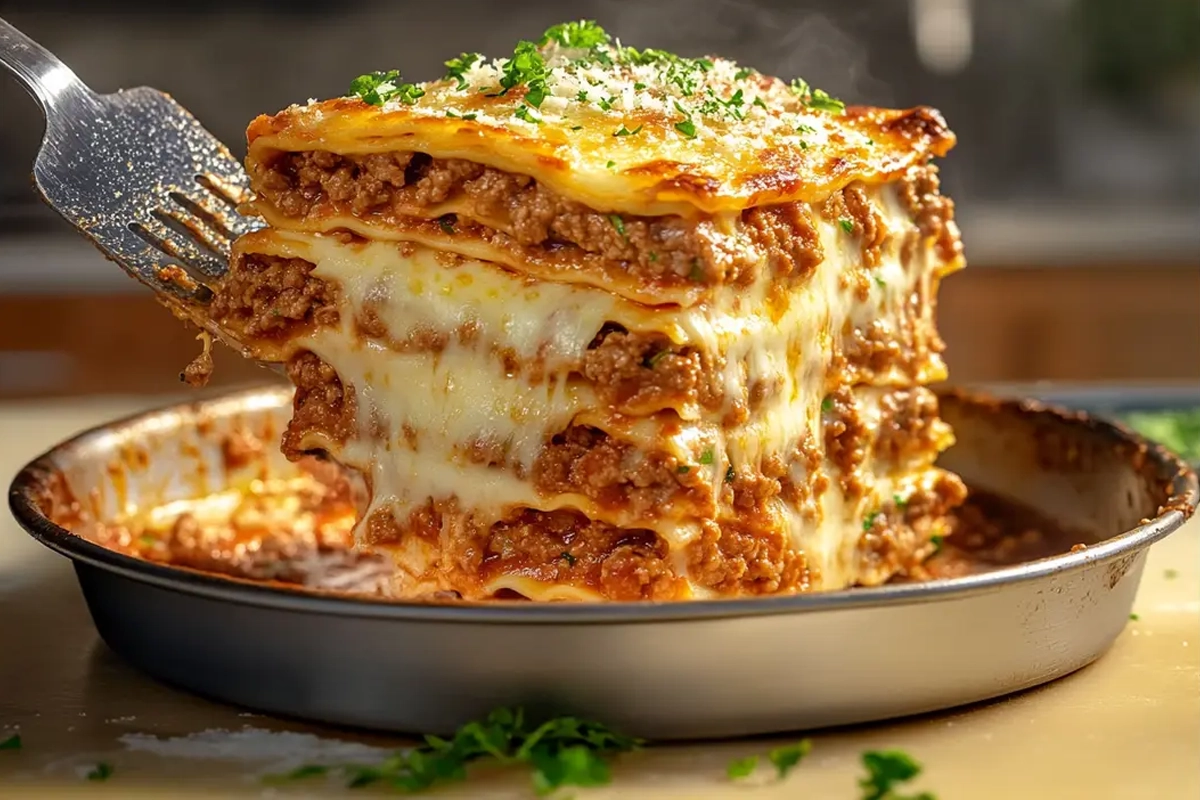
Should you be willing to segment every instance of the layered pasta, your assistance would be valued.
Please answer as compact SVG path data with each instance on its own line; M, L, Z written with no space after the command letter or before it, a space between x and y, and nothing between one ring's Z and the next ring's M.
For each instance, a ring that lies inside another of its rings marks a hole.
M926 384L946 377L934 312L939 280L964 265L951 202L940 194L935 158L955 142L937 111L851 108L798 80L788 84L722 59L692 59L620 46L592 23L568 23L500 60L463 54L443 80L407 85L393 72L355 80L352 96L295 106L250 124L247 166L256 195L249 208L269 225L236 241L231 268L212 302L212 317L261 359L284 364L297 390L283 448L293 458L320 451L363 476L370 495L354 531L357 546L391 556L397 596L449 593L470 600L667 600L800 592L881 583L919 564L934 550L965 490L934 462L953 439Z

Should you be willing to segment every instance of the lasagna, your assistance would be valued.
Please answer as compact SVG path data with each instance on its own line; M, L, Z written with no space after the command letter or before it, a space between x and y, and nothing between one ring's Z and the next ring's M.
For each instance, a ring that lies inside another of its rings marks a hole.
M964 265L951 201L941 195L934 159L949 151L955 139L936 110L849 107L799 79L787 82L720 58L691 58L622 46L592 22L560 24L501 59L463 53L440 81L403 83L397 71L360 76L346 97L298 105L250 123L247 165L255 195L248 207L268 224L240 239L210 309L214 320L259 358L283 365L295 386L294 411L282 442L290 458L320 451L363 477L368 493L354 531L355 546L390 558L394 595L547 600L665 600L792 593L877 584L916 569L935 549L965 491L959 479L934 465L952 437L926 384L946 377L934 312L939 281Z

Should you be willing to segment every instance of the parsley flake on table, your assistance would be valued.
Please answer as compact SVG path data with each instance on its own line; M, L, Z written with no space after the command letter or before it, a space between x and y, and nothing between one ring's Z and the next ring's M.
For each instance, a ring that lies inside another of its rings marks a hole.
M780 780L786 777L788 773L798 765L802 759L810 753L812 748L812 741L808 739L803 739L798 742L773 749L768 753L768 759L776 769Z
M0 750L20 750L22 746L22 742L20 734L14 734L0 741Z
M906 753L899 750L867 751L862 754L862 762L867 771L867 776L859 780L859 786L862 791L861 800L936 800L935 795L925 792L912 795L898 793L901 784L906 783L919 775L923 767Z
M573 717L555 717L537 725L521 708L495 710L484 719L463 724L450 739L426 735L425 744L412 750L399 752L377 765L357 765L334 767L307 765L285 775L269 777L271 782L308 778L336 771L344 777L349 788L376 785L412 792L466 779L468 765L478 762L490 762L505 766L525 766L530 769L534 789L540 797L564 786L599 786L611 782L610 758L614 755L639 749L644 742L614 732L600 724Z
M759 759L757 755L753 755L742 758L735 759L728 764L726 771L727 777L733 780L743 779L749 776L753 773L757 766Z
M90 781L106 781L114 772L113 766L105 762L98 762L86 775L86 779Z

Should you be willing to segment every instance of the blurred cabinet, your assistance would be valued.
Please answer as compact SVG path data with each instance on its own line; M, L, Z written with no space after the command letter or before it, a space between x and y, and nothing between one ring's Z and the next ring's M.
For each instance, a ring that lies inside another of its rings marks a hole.
M1200 269L1183 266L1123 268L970 268L947 279L940 295L939 317L953 380L963 382L1055 379L1108 381L1200 379ZM178 372L200 351L194 330L187 329L146 292L71 295L0 295L0 397L67 395L89 393L178 393ZM214 386L280 380L276 376L218 346Z

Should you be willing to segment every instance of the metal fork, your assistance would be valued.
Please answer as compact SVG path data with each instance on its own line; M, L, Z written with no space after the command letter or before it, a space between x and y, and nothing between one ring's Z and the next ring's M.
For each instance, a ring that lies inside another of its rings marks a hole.
M249 181L240 163L223 144L168 95L146 86L105 95L93 92L58 58L0 17L0 63L9 69L40 104L46 120L45 134L34 166L33 181L43 199L129 274L156 291L169 308L244 352L243 348L210 320L204 309L212 297L212 283L227 272L231 245L234 238L262 226L261 220L238 214L237 205L249 198Z

